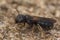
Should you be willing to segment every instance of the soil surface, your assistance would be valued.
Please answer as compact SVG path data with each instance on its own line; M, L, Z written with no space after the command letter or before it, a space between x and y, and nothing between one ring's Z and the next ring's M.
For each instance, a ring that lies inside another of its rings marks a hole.
M0 0L0 40L60 40L60 0ZM23 23L21 24L19 24L15 23L15 19L18 14L28 15L40 17L52 18L56 20L56 24L55 22L54 25L52 29L47 32L42 29L39 25L37 26L34 25L34 27L30 29L28 29L26 28L30 26L27 24L25 24L25 27Z

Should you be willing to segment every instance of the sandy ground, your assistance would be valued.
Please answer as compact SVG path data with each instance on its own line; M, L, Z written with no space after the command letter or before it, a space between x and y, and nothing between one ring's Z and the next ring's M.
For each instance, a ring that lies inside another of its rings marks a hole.
M0 40L60 40L60 0L0 0ZM15 23L15 19L18 14L32 15L32 16L38 16L38 17L46 17L46 18L52 18L56 20L56 23L54 24L54 28L48 31L48 33L46 33L46 31L44 31L40 26L37 26L38 27L34 26L32 29L28 29L26 27L30 26L27 24L24 26L23 24L17 24ZM36 27L36 28L35 27Z

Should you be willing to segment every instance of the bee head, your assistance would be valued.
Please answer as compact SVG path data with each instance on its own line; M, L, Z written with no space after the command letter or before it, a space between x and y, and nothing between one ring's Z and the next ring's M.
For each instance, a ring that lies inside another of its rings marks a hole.
M20 14L16 16L18 17L15 18L16 23L20 23L24 21L25 19L25 15Z

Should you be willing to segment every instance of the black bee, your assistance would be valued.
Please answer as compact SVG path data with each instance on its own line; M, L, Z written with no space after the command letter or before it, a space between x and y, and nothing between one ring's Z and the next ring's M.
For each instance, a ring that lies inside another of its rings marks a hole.
M16 23L24 23L25 26L25 23L29 24L31 26L28 28L32 28L34 24L35 25L39 25L43 28L42 29L47 31L48 30L52 29L53 27L53 25L56 21L54 19L50 18L38 17L28 15L24 15L20 14L16 17L16 20L15 18Z

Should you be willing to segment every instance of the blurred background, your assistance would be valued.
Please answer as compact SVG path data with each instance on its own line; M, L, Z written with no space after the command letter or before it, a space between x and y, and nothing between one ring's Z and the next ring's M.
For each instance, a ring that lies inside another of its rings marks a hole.
M60 40L60 0L0 0L0 40ZM48 31L48 33L47 33L41 28L37 26L37 28L35 28L35 26L30 30L31 29L27 29L25 28L29 26L27 23L25 26L22 24L17 24L15 23L15 19L18 14L22 14L25 15L23 14L28 15L40 17L52 18L56 20L56 23L54 24L54 28Z

